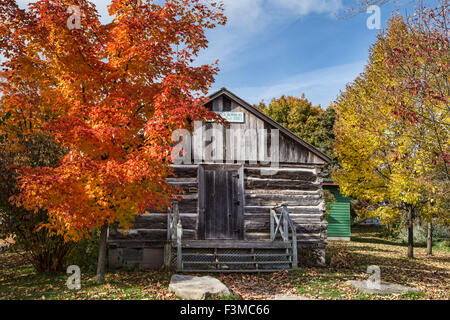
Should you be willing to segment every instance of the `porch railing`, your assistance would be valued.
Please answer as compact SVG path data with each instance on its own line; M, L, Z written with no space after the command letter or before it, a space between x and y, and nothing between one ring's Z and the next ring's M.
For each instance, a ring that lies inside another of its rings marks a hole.
M292 268L294 269L298 268L298 261L297 240L297 236L296 227L290 217L287 209L287 205L283 204L283 205L275 207L270 210L270 231L271 241L275 241L279 235L284 242L291 241L292 245ZM281 212L277 214L277 210ZM291 235L291 239L289 239L289 235Z
M177 270L181 272L183 268L182 261L182 238L183 230L180 216L179 211L178 201L172 201L172 206L168 215L167 234L166 259L166 266L170 268L171 266L172 247L176 245L177 251Z

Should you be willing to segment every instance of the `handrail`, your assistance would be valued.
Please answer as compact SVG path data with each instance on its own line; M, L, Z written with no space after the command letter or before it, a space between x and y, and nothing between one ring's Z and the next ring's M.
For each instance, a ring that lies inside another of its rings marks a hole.
M168 216L167 239L169 241L176 245L177 249L177 270L182 271L183 267L182 262L182 235L183 231L182 226L179 210L178 201L172 201L172 207L170 208L170 212Z
M297 240L297 236L296 227L289 215L286 203L278 206L274 207L270 210L270 229L271 241L275 241L279 233L284 242L289 242L289 228L291 232L291 237L293 256L292 267L294 269L298 268L298 261ZM281 208L281 212L279 216L275 210Z

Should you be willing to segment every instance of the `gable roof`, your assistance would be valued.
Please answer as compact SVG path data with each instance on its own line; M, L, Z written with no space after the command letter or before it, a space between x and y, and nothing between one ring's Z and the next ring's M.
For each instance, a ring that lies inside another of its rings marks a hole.
M214 93L208 96L211 101L223 95L227 97L257 117L273 126L302 146L315 155L326 162L330 162L331 160L328 156L317 148L303 140L291 131L278 123L274 120L257 109L225 88L221 88L221 89Z

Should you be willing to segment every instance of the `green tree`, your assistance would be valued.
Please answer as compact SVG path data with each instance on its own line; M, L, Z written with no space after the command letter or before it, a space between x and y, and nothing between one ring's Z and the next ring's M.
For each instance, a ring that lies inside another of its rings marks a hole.
M336 116L335 111L331 105L325 111L319 106L313 106L303 93L300 98L291 96L283 96L277 99L273 99L268 106L262 101L255 107L288 129L307 142L318 148L329 156L334 161L323 171L327 174L336 163L333 151L333 145L335 138L333 129Z

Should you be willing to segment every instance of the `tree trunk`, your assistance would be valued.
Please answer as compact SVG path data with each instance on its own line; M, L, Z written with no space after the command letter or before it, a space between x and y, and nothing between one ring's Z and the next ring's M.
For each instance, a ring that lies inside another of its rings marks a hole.
M432 255L432 230L433 230L432 226L432 222L429 222L428 225L427 245L427 255Z
M105 222L103 226L101 227L101 231L99 249L98 259L97 272L96 278L97 284L101 284L104 283L105 279L105 272L106 258L107 236L108 224Z
M408 256L409 258L413 258L414 256L414 232L413 228L414 224L414 209L410 208L408 214Z

